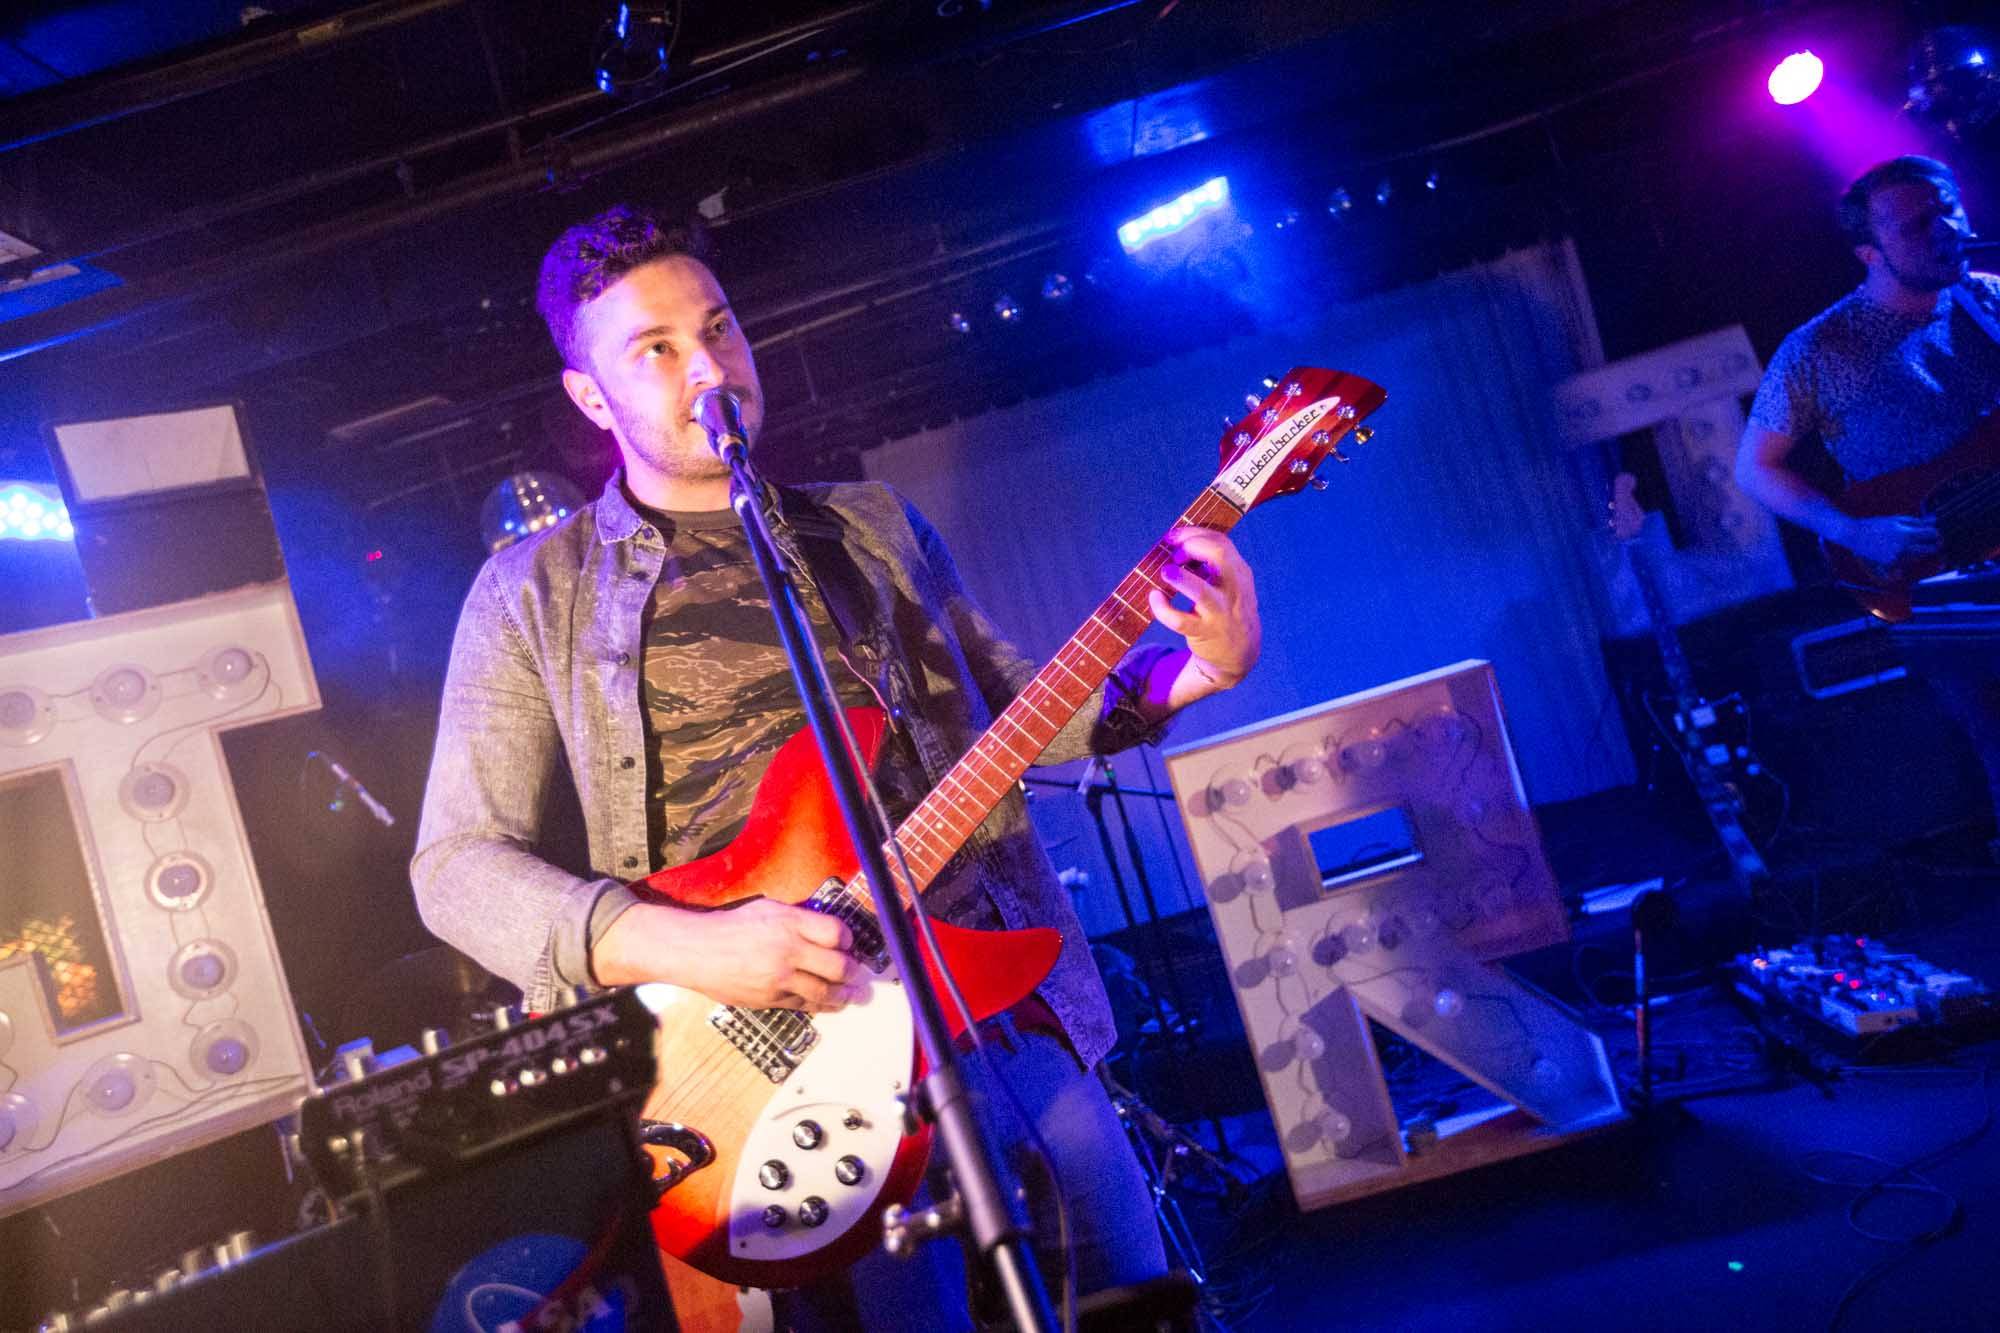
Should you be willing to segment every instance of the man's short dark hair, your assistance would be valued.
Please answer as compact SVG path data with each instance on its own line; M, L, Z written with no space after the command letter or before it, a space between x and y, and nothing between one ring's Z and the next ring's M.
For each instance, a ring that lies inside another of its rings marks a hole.
M635 268L674 256L686 256L707 263L705 236L687 227L668 224L651 212L619 204L566 229L543 256L536 289L536 305L566 366L588 371L577 319L579 310Z
M1953 171L1943 162L1921 155L1904 155L1878 164L1861 175L1843 192L1836 209L1837 223L1850 244L1856 246L1877 244L1870 225L1869 207L1874 193L1889 187L1908 184L1933 184L1941 186L1953 195L1958 193Z

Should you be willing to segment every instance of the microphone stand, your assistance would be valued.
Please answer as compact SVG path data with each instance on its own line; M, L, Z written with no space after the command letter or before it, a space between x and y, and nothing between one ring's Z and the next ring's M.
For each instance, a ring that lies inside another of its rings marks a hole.
M803 609L760 502L766 489L750 463L741 430L718 431L704 421L715 449L732 470L731 504L744 528L797 687L856 852L871 887L888 949L906 989L926 1070L913 1093L910 1111L932 1121L958 1192L960 1208L974 1250L990 1267L1021 1333L1044 1333L1057 1327L1049 1297L999 1171L991 1143L975 1117L938 996L921 961L910 919L864 803L859 769L842 738L832 696L822 688L814 646Z

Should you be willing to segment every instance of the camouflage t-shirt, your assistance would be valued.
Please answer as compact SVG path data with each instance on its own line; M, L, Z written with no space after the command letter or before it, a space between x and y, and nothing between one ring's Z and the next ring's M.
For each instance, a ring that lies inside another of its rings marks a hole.
M658 865L670 867L718 850L739 832L759 783L777 749L806 723L765 592L738 519L730 509L706 513L647 512L667 541L667 557L642 618L643 665L640 697L648 738L648 832ZM843 705L874 705L873 692L839 656L837 632L809 579L801 590L814 635Z
M2000 404L2000 346L1944 291L1930 315L1907 316L1885 308L1856 290L1789 335L1772 358L1756 393L1750 416L1758 425L1796 439L1815 434L1850 481L1866 480L1929 460L1958 443L1980 415ZM1964 285L1983 308L2000 318L2000 277L1975 272Z

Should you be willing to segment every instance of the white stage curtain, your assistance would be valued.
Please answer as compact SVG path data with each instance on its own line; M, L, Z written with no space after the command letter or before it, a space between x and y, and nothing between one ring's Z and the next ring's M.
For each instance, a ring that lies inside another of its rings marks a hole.
M1345 466L1329 460L1322 471L1333 487L1260 506L1236 528L1236 540L1255 571L1266 633L1262 661L1245 684L1179 718L1167 747L1470 657L1494 662L1529 795L1540 804L1633 781L1632 760L1599 651L1601 598L1593 563L1605 503L1560 448L1551 421L1550 386L1603 359L1574 247L1561 241L1312 316L1208 350L886 444L865 456L868 474L901 488L946 536L969 588L1026 651L1041 656L1057 648L1216 471L1222 426L1261 378L1300 363L1338 367L1382 383L1390 397L1371 422L1379 434ZM1079 903L1093 935L1124 923L1082 801L1052 788L1036 797L1037 820L1059 865L1079 865L1094 881ZM1196 905L1177 868L1188 864L1144 799L1129 802L1162 913ZM1157 754L1121 758L1120 779L1140 785L1165 782ZM1178 841L1178 817L1163 806Z

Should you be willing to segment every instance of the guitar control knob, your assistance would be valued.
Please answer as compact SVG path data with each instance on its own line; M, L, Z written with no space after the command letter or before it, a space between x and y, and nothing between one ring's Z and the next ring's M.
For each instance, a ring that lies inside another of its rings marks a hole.
M766 1228L775 1229L783 1227L787 1220L787 1213L783 1207L774 1204L768 1206L763 1210L762 1219Z
M858 1184L865 1175L865 1166L857 1156L847 1155L839 1158L834 1167L834 1175L841 1184L851 1186Z
M520 1020L520 1015L512 1006L501 1005L495 1007L491 1013L491 1027L496 1033L511 1030Z
M830 1210L825 1200L817 1196L810 1196L801 1203L798 1214L801 1224L809 1228L815 1228L823 1224L829 1217Z
M772 1160L764 1163L760 1168L758 1174L759 1183L768 1190L782 1190L790 1183L791 1173L783 1161Z
M825 1139L825 1131L818 1122L811 1120L803 1120L795 1126L792 1135L794 1143L801 1149L811 1150L821 1145Z

